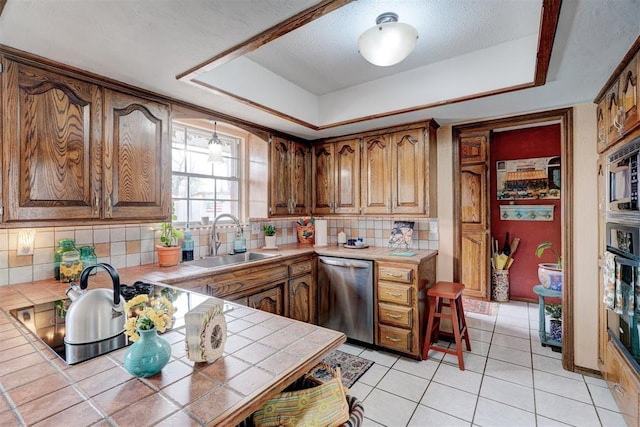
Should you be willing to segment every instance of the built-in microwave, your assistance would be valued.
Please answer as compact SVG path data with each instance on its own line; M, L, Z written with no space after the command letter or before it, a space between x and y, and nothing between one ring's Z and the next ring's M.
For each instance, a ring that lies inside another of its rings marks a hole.
M640 137L626 145L608 157L608 211L613 213L618 212L636 212L640 211L638 200L638 171L640 155Z

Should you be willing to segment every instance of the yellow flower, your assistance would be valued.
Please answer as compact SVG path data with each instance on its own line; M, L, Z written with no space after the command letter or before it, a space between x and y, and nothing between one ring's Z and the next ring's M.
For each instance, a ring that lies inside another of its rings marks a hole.
M124 326L125 334L129 336L131 341L136 342L139 338L138 330L150 330L155 327L160 333L165 332L167 328L171 327L172 319L174 312L174 308L172 304L166 297L154 298L150 300L148 296L143 294L137 296L125 303L124 307L128 317Z

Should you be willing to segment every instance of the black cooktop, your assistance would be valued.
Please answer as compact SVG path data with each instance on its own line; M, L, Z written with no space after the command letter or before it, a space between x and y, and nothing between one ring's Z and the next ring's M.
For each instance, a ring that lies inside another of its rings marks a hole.
M71 302L68 298L56 301L19 308L10 311L11 315L22 323L69 365L76 364L121 348L129 344L127 337L124 333L109 339L87 344L68 344L64 342L65 328L65 314ZM137 282L130 286L121 283L121 294L126 301L140 294L147 294L151 296L165 296L173 302L175 311L172 327L167 330L175 329L184 326L184 314L208 298L206 296L166 286Z

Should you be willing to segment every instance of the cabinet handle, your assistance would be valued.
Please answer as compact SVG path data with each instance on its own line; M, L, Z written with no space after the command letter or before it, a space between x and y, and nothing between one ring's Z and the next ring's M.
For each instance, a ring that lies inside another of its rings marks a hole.
M403 277L403 274L399 273L385 273L386 276L395 277Z
M385 338L389 340L390 341L395 342L399 342L402 340L388 336L385 336Z
M94 203L94 216L96 216L96 218L99 214L100 206L100 201L98 192L95 192Z
M107 215L110 219L112 216L112 200L110 192L107 196Z
M402 295L403 294L397 293L386 292L387 295L395 297L401 297Z
M394 319L401 319L402 317L401 315L397 315L389 313L387 313L387 316Z
M397 198L394 198L393 205L393 209L396 209L397 207Z
M622 397L624 396L624 392L618 383L617 382L614 386L614 390Z

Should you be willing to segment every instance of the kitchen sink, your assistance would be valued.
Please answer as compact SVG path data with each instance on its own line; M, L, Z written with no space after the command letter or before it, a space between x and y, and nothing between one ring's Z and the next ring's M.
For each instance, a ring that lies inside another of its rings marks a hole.
M270 254L255 252L247 252L241 253L206 257L191 261L184 262L185 265L192 265L205 268L211 268L246 263L271 258L278 256L280 254Z

